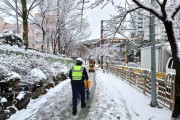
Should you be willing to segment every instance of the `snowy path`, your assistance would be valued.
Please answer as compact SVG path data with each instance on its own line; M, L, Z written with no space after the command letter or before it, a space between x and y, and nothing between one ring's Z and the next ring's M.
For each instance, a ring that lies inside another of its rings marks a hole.
M160 109L158 108L151 108L149 105L150 101L149 97L145 96L139 91L123 81L116 77L111 74L107 74L97 70L95 75L94 73L89 73L90 79L93 80L95 76L94 89L91 89L91 99L87 102L88 107L82 109L78 105L78 111L76 116L72 116L71 106L72 98L71 88L70 83L70 79L62 82L54 88L49 90L47 94L33 101L28 105L27 109L19 111L14 115L11 116L10 120L170 120L171 115L171 111L164 107Z
M62 82L54 88L50 90L47 94L35 100L32 100L30 104L28 106L26 110L17 111L19 112L15 115L11 116L10 120L59 120L62 116L66 117L63 119L69 118L69 115L71 115L71 103L72 97L70 93L71 93L70 80L67 80ZM20 116L22 117L19 117Z
M83 109L80 108L80 104L78 104L78 111L77 116L73 116L72 113L72 92L70 82L70 80L67 80L62 82L54 88L49 90L49 92L45 95L35 100L32 100L30 104L28 106L26 110L22 110L17 112L16 114L11 116L10 120L75 120L75 119L79 120L83 120L87 117L94 93L95 89L95 82L93 82L93 86L90 91L91 91L90 99L88 100L87 101L87 108L83 108ZM89 73L90 79L94 81L95 75L94 73Z
M170 120L171 116L171 111L164 107L160 109L158 108L151 108L149 104L151 100L150 98L146 96L141 92L136 89L125 82L123 81L111 74L102 73L102 71L97 71L96 74L96 90L95 95L93 101L92 107L90 111L89 116L92 120L119 120L117 119L124 120Z

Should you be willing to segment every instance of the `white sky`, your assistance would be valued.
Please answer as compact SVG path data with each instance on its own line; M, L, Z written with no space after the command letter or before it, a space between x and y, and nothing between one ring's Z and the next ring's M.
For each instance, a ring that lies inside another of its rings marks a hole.
M85 15L83 17L87 18L85 17L87 17L89 24L90 22L90 26L91 36L90 35L89 39L95 39L100 38L100 32L101 20L106 20L110 19L110 14L113 14L115 11L114 6L111 3L107 4L104 8L103 6L103 10L102 8L101 10L102 4L99 6L93 9L89 9L85 11ZM5 21L9 23L14 23L17 21L13 18L7 17L5 17ZM118 1L120 0L114 0L114 1L116 5L118 4L119 6L120 2L123 6L124 5L123 1L125 0ZM93 0L90 1L93 2Z
M159 104L163 108L153 108L149 106L151 99L147 96L146 96L141 92L124 81L118 78L111 74L107 74L102 72L101 70L97 70L96 75L96 87L92 103L90 108L81 109L79 104L78 107L77 115L73 117L71 112L71 106L72 98L70 81L69 79L62 82L55 87L49 90L48 93L42 96L37 99L31 101L27 108L22 110L11 116L10 120L41 120L49 119L56 120L69 118L67 119L72 120L79 118L87 110L84 109L89 109L89 113L87 116L87 120L91 119L92 120L117 120L118 117L121 120L170 120L171 116L171 111L165 107ZM92 72L90 75L90 79L92 79Z
M90 23L91 37L90 35L89 39L95 39L100 38L100 34L101 20L106 20L110 19L110 14L113 14L115 11L114 6L110 3L108 4L102 9L101 10L102 5L99 6L93 9L91 9L87 10L85 16L84 14L85 18L87 15L88 22ZM122 2L125 0L114 0L115 4L119 4L121 1L122 5L124 4Z

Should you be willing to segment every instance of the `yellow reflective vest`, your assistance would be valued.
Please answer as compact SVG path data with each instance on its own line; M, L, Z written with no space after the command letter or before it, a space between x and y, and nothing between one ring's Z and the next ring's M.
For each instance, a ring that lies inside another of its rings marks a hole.
M71 69L72 73L72 80L82 80L84 67L82 66L75 66Z

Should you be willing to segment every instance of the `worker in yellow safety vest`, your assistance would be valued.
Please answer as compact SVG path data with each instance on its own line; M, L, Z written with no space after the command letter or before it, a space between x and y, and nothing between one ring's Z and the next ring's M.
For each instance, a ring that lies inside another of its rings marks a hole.
M72 91L73 101L73 106L72 110L73 110L72 114L75 115L76 115L77 111L77 102L78 92L80 93L81 97L81 108L85 108L86 107L85 98L85 88L84 81L89 79L87 72L85 67L82 66L83 60L82 62L82 58L77 58L76 63L76 65L71 68L69 73L69 77L71 80Z

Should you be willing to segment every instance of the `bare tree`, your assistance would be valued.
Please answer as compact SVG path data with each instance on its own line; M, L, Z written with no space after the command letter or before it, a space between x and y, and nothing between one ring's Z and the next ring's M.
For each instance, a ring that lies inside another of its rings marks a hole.
M72 23L68 25L68 28L72 28L73 29L69 29L69 32L65 32L65 31L63 32L67 33L67 34L63 40L64 40L64 53L67 53L65 52L68 47L69 49L70 44L78 44L83 40L85 40L90 36L89 25L86 19L82 21L79 19L78 19L76 20L72 22L70 22Z
M53 49L53 53L59 53L62 51L65 53L65 51L67 47L72 41L76 40L77 37L82 36L83 36L82 33L84 33L88 34L84 29L87 24L88 23L84 23L84 21L80 21L81 16L79 13L78 7L79 7L76 0L69 1L67 0L61 0L63 1L58 1L58 4L57 4L56 3L56 7L52 7L54 8L58 8L59 11L57 15L57 12L50 11L52 12L48 12L48 15L55 16L56 16L56 20L52 21L48 21L52 23L50 26L51 26L50 32L51 36L51 44ZM81 25L82 22L84 25ZM79 38L78 40L81 40L82 38L81 39ZM82 32L83 29L84 32ZM60 50L61 49L62 49L64 50ZM82 26L82 28L80 27ZM80 30L81 28L82 30ZM60 47L62 48L59 48Z
M14 1L16 0L11 1L13 0L2 0L1 2L3 3L0 3L4 5L0 6L0 11L4 13L5 15L14 17L15 18L16 18L16 14L13 14L17 12L18 12L18 16L22 19L23 27L23 40L24 38L26 48L28 48L28 18L31 11L35 8L42 2L45 0L29 0L31 1L24 0ZM17 7L17 8L16 10L15 2L18 2ZM27 5L29 6L27 9Z
M62 41L66 41L62 39L69 38L64 34L68 31L69 36L71 34L72 35L72 31L72 30L76 30L73 33L76 33L76 35L73 35L77 37L80 33L82 36L82 32L76 32L78 31L68 25L69 24L74 21L79 22L77 21L81 22L81 24L77 23L76 29L81 29L81 27L80 27L83 22L83 18L81 13L83 12L83 8L78 4L79 0L70 0L72 1L66 0L50 0L52 1L46 0L32 0L28 1L20 0L22 1L18 1L18 6L17 10L20 20L19 18L20 22L22 20L24 32L23 33L23 37L25 41L26 48L28 48L28 21L39 26L42 31L43 36L42 38L42 42L44 43L46 36L49 30L52 46L54 53L60 53L60 47L63 46L67 46L64 44L65 45L60 45ZM7 15L16 18L15 10L15 0L11 1L12 0L2 0L4 5L0 6L0 11L1 11ZM40 12L39 18L34 18L33 12L31 12L34 8L38 7ZM44 45L41 48L43 52L44 46ZM48 25L50 28L46 29ZM76 37L69 37L74 39ZM87 2L85 1L84 0L83 4ZM81 8L81 11L79 11L79 8ZM78 19L82 18L81 19L81 20ZM28 9L27 7L28 4Z
M63 1L58 1L54 2L58 4L56 4L56 8L58 8L58 12L49 12L49 14L47 15L56 16L56 20L50 22L54 24L54 25L50 27L52 28L51 31L52 45L53 49L53 53L60 53L60 47L63 46L59 44L64 40L61 40L65 34L66 33L62 31L67 31L65 30L69 28L66 28L66 26L79 17L75 14L78 14L74 11L76 10L75 8L76 2L75 0L71 1L65 0L61 0ZM75 15L72 14L73 11ZM57 6L58 5L60 6Z
M23 39L25 42L26 50L28 47L28 21L27 8L27 1L25 0L21 0L22 6L22 12L23 26Z
M38 11L37 15L30 14L32 19L28 19L31 20L29 21L36 25L41 29L42 33L42 43L45 43L45 38L48 39L47 36L48 33L49 35L48 26L49 22L48 13L54 11L58 9L53 7L52 8L52 3L54 2L47 0L45 0L39 4L38 7L39 8ZM44 44L41 45L41 50L44 51Z

